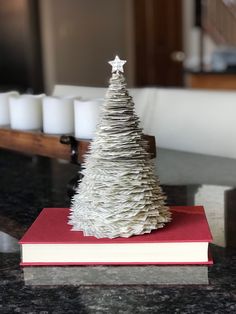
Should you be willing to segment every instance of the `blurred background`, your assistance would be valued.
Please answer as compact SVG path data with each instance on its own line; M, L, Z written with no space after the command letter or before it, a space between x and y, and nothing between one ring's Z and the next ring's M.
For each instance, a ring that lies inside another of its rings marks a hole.
M1 150L0 159L2 182L0 186L2 205L15 218L15 202L18 198L19 213L22 208L41 208L47 204L63 204L67 184L78 170L78 165L69 165L60 159L76 163L84 151L77 145L83 139L92 139L90 129L96 126L98 99L104 96L112 70L107 62L117 56L128 61L125 65L125 76L145 133L156 138L157 155L156 168L167 195L169 204L193 205L204 204L217 245L236 245L235 231L236 219L236 122L236 0L7 0L0 0L0 93L17 89L20 93L35 94L44 93L55 96L58 102L51 106L47 97L38 101L31 95L11 97L9 121L0 128L0 148L22 152L22 163L19 167L19 155L12 155ZM79 96L92 102L83 111L79 100L78 110L74 111L73 99L61 106L68 95ZM53 157L42 164L27 154ZM8 95L4 94L0 103L5 109L5 117L8 112ZM74 134L78 142L72 136L61 141L61 134ZM38 124L32 128L33 113ZM43 188L41 193L34 187L39 185ZM70 127L70 131L63 129L65 125ZM136 88L132 87L158 87L154 88ZM37 132L16 132L33 130ZM16 127L13 120L19 123ZM36 201L32 203L33 196Z
M236 85L236 18L236 1L231 0L132 0L9 0L0 0L0 91L16 89L22 92L37 93L42 92L51 93L55 84L98 86L107 87L110 71L106 61L113 59L117 53L122 59L128 60L126 67L126 75L129 87L138 86L184 86L189 87L234 89Z

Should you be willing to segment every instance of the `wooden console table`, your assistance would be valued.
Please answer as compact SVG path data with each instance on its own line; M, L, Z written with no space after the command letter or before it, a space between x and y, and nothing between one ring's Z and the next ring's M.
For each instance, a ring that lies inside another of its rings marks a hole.
M186 87L191 88L201 89L232 90L236 90L236 73L229 73L223 72L225 73L209 72L199 72L193 73L195 72L187 72L185 75L185 83Z
M21 131L13 130L9 128L0 128L0 148L12 150L24 153L34 154L37 155L68 160L74 163L79 163L83 162L86 151L87 153L90 142L89 140L82 140L76 139L71 136L64 136L50 135L40 132L35 132ZM152 158L156 157L156 149L155 138L154 136L144 135L145 139L149 142L149 150Z

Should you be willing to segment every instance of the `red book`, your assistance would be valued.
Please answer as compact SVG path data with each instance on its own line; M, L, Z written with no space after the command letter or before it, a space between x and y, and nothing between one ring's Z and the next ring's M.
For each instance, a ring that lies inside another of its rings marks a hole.
M148 234L133 236L129 238L118 238L112 239L104 238L100 239L90 236L84 236L81 231L71 231L71 227L68 223L69 208L44 208L35 221L20 241L22 248L22 266L43 265L100 265L155 264L210 264L213 262L208 257L208 248L209 244L212 240L212 236L207 221L203 206L178 206L176 207L171 207L172 215L172 221L166 225L163 229L158 229Z

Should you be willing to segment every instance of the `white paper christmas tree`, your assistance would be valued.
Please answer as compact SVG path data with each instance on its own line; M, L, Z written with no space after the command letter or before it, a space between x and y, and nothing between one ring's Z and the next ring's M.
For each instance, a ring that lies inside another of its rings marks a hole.
M90 151L85 160L83 172L84 176L72 201L71 213L69 219L69 224L73 225L72 230L80 230L87 236L93 236L100 238L128 237L151 232L153 229L161 228L171 219L169 209L165 205L165 197L154 173L153 164L147 151L147 142L143 140L142 130L139 126L139 119L134 111L134 103L126 88L125 78L122 73L124 62L117 57L113 61L109 62L112 66L112 75L101 111L100 121L97 127L94 139L91 144Z

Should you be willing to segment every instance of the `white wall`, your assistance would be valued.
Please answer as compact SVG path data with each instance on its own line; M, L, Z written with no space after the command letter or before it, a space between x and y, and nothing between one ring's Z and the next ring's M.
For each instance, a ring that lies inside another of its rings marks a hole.
M51 93L53 86L57 83L74 85L107 86L110 73L110 67L106 62L110 60L117 54L122 58L129 60L126 66L127 80L129 85L133 84L134 69L133 44L133 25L132 0L101 0L97 1L93 0L40 0L41 26L43 53L44 76L47 93Z
M134 78L135 72L134 62L135 56L134 52L133 5L133 0L44 0L40 1L41 28L43 53L44 76L46 88L46 92L51 93L54 85L58 84L98 86L107 86L107 82L110 74L110 69L106 62L118 54L122 58L127 59L129 63L125 64L127 80L129 86L134 86ZM199 64L199 29L194 26L194 0L182 0L183 8L183 37L184 51L186 56L185 65L188 68L196 68ZM207 69L209 68L211 55L216 47L209 37L205 35L204 40L204 60Z

